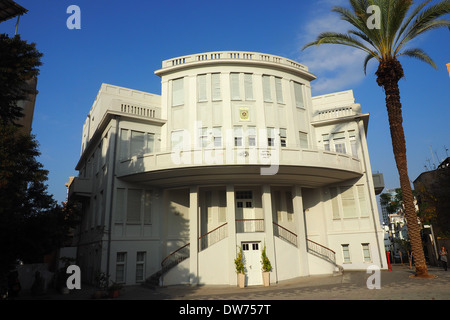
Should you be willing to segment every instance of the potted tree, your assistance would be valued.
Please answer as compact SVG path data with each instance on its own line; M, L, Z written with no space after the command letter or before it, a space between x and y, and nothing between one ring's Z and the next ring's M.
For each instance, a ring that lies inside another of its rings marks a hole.
M239 248L239 252L236 259L234 260L238 279L238 285L240 288L244 288L245 286L245 273L244 269L243 256L242 250L243 249Z
M266 246L264 246L261 256L262 260L261 262L262 264L262 270L263 282L264 286L269 286L270 284L270 271L272 271L272 267L270 261L267 256L266 251Z
M95 299L100 299L106 296L108 287L109 280L109 276L105 273L103 272L98 272L95 277L95 284L96 286L93 297Z
M108 287L109 297L112 298L117 298L119 296L120 290L121 290L123 286L122 285L117 283L113 281L112 280L112 284Z

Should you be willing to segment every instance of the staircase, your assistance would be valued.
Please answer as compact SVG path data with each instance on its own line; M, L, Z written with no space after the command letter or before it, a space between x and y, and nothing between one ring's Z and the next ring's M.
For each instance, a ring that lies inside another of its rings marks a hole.
M160 282L160 278L170 270L176 266L183 261L190 257L190 242L173 252L168 256L161 262L161 269L147 278L143 284L143 286L148 287L154 287L159 286ZM198 238L199 251L202 251L223 239L227 237L227 223L225 223Z
M342 274L344 270L342 266L338 265L336 262L336 255L334 251L322 245L311 240L307 239L307 251L312 254L330 263L338 269L334 271L334 275L340 275Z
M161 263L161 269L156 272L146 279L142 286L153 288L160 285L160 278L170 270L175 267L180 263L190 257L190 243L188 243L173 252L164 259ZM312 254L334 265L337 269L334 273L334 275L341 275L343 272L343 267L337 264L334 251L326 247L311 240L307 239L307 252ZM227 227L227 222L204 235L198 238L198 242L199 250L202 251L228 236ZM287 242L297 247L297 235L289 230L273 222L274 231L274 235Z

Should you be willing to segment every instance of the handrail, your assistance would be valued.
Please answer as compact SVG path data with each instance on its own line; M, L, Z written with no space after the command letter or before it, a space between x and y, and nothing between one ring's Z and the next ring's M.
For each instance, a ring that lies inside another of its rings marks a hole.
M335 265L336 265L336 255L335 251L309 239L305 239L307 240L307 248L308 252L311 252L331 262Z
M295 246L297 246L297 234L274 222L273 221L274 229L274 235L294 245Z
M216 243L225 238L228 236L227 223L225 223L203 235L198 239L199 241L199 250L201 251Z

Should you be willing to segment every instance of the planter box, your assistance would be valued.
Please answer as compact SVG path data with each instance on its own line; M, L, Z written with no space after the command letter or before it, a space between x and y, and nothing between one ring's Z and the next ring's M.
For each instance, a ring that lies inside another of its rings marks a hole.
M238 285L240 288L244 288L245 286L245 274L241 273L239 273L237 274L238 280Z
M262 272L263 282L264 286L270 286L270 272Z

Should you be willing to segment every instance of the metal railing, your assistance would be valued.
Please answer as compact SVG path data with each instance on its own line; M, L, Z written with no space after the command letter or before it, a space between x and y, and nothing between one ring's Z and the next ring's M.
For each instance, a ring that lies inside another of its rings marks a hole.
M199 251L205 250L205 249L214 244L224 239L228 236L228 232L227 223L225 223L220 226L210 231L204 235L202 235L199 239Z
M264 219L236 219L236 233L243 233L260 232L264 232L265 230L264 223Z
M333 264L336 265L336 253L332 250L322 245L311 240L307 239L307 251L320 257L323 259L327 260Z
M273 223L273 227L274 236L276 236L290 243L295 246L297 246L297 235L289 230L285 228L274 222Z

